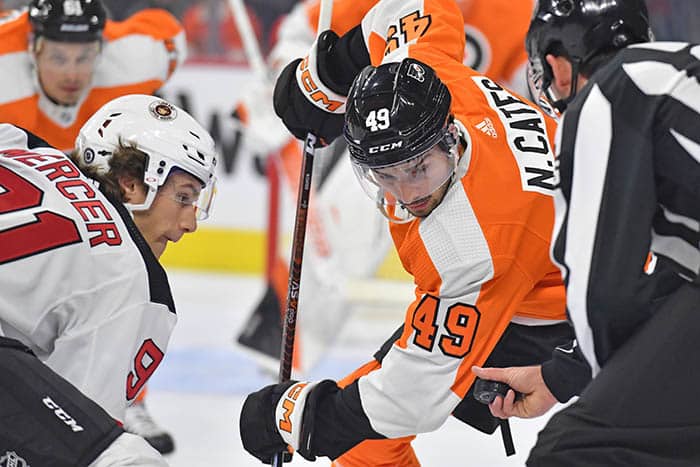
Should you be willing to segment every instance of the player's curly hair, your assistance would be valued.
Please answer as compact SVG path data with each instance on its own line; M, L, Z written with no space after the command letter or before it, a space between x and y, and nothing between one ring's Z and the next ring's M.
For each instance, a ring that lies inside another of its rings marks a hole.
M125 143L120 141L119 146L113 153L109 161L110 170L103 174L94 167L81 164L77 151L73 151L70 155L71 159L80 169L85 175L99 183L101 191L116 200L123 203L125 202L125 194L120 185L119 180L124 177L130 177L138 181L146 190L146 186L143 182L148 156L131 143Z

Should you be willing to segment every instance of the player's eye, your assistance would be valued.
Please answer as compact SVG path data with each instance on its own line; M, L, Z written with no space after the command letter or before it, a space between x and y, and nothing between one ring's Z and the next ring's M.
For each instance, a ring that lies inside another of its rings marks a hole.
M51 55L49 58L50 62L54 64L55 65L62 65L66 63L67 61L66 57L65 57L61 55Z
M374 171L375 176L380 180L385 181L390 181L395 180L396 177L387 173L382 172L378 171Z
M192 193L182 192L176 192L175 195L175 200L179 203L185 205L190 205L194 204L196 200L193 194Z

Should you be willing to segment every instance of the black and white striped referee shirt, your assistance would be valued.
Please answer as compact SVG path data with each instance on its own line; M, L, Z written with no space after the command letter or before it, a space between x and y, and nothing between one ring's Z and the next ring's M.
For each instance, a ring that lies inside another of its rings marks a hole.
M687 281L699 282L700 252L700 45L671 42L635 44L623 50L594 74L568 108L558 130L557 143L560 185L556 195L556 217L552 256L562 268L567 289L567 308L575 327L579 346L591 365L594 375L635 329L653 313L655 303Z

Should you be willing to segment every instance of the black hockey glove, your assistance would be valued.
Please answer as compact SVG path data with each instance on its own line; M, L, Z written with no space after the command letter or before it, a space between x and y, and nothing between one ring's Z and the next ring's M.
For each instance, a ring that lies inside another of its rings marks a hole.
M273 99L275 112L283 121L288 130L298 139L304 140L309 131L318 137L317 147L329 144L342 133L344 118L346 95L350 87L345 84L337 84L330 76L330 57L338 41L338 36L329 29L321 34L306 58L296 60L288 64L280 74L275 85ZM349 82L355 77L351 75Z
M295 385L295 380L268 386L247 396L241 411L239 425L241 439L244 447L248 452L263 462L269 464L276 453L285 452L284 462L291 461L292 454L287 451L287 445L280 435L275 425L275 408L282 395L290 386Z
M294 382L292 381L268 386L249 395L244 402L240 418L240 432L243 445L246 450L264 463L270 463L274 454L288 450L286 446L291 446L306 459L311 461L315 460L312 445L312 436L314 428L314 414L319 398L339 390L335 381L325 380L318 383ZM285 453L285 462L291 461L291 454Z

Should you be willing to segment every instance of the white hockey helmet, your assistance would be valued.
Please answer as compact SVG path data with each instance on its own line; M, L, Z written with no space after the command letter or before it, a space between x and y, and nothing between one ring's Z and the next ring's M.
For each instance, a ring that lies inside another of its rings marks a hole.
M159 187L163 185L172 169L180 169L197 178L202 184L202 190L196 204L198 220L206 219L214 195L216 178L214 174L217 158L215 144L209 133L192 117L182 109L158 97L146 95L127 95L112 100L99 109L80 129L75 145L81 164L95 168L99 174L108 172L113 151L118 148L120 143L133 145L147 155L144 179L148 191L144 204L125 204L129 210L144 210L149 209Z

